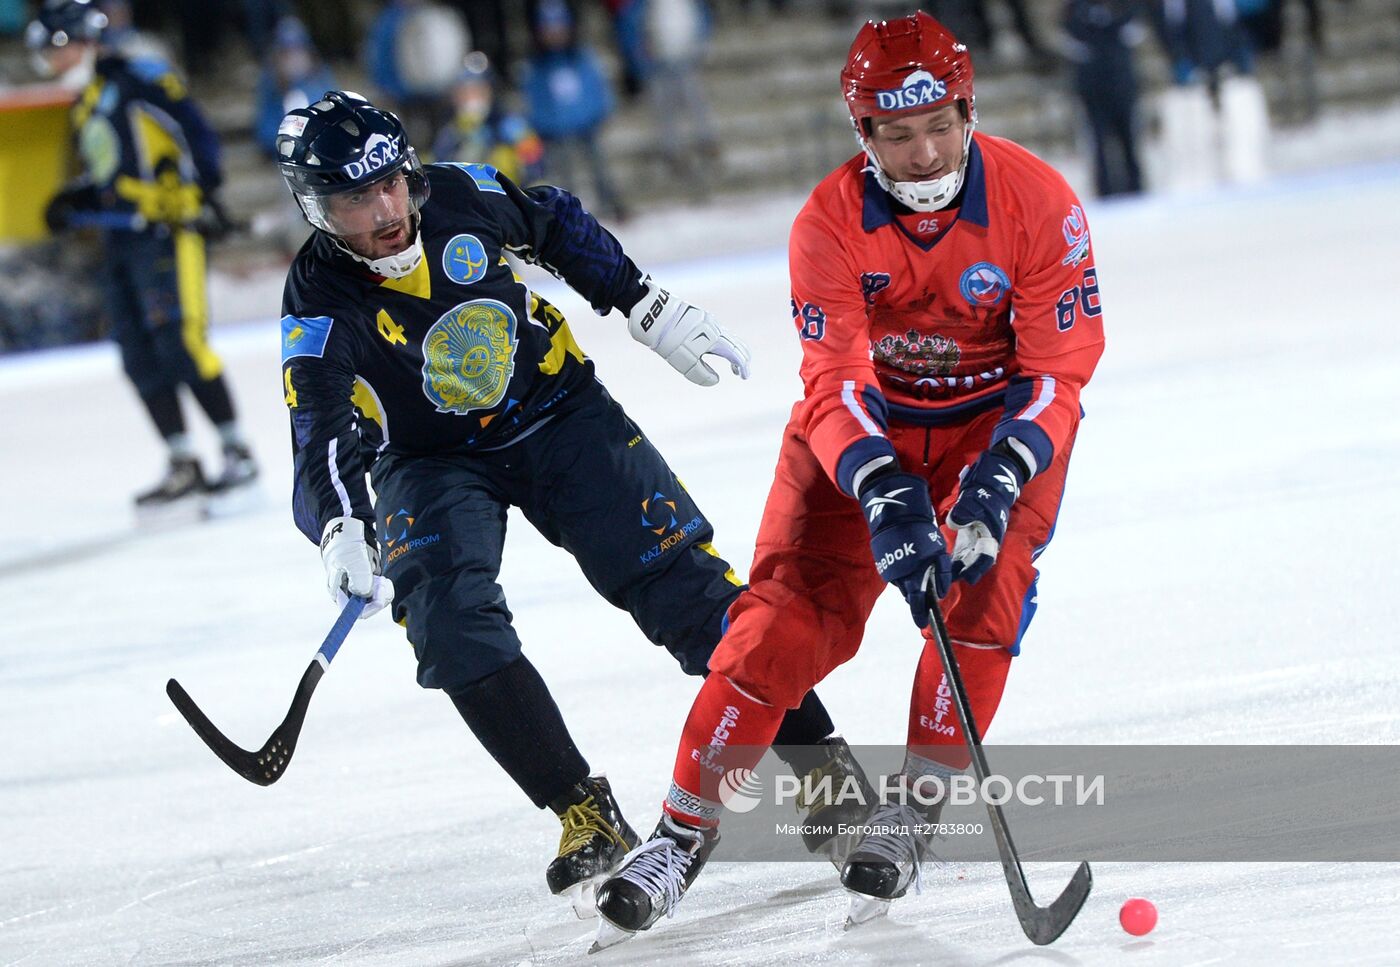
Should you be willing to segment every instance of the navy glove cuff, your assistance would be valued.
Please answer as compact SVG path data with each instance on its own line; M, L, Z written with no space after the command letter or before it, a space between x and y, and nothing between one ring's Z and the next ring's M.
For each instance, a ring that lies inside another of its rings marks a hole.
M975 463L964 472L958 497L948 515L948 524L957 527L980 521L986 525L999 543L1003 539L1008 524L1010 511L1026 482L1026 474L1024 466L1014 453L1006 453L994 448L981 454Z
M860 490L859 498L867 525L872 535L897 524L915 520L933 520L934 514L926 482L918 476L900 471L892 465L888 468L880 468L864 481Z

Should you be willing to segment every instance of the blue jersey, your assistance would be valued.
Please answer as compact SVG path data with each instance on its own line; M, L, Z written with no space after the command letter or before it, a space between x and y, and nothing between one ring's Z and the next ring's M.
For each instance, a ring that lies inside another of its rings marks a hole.
M364 474L379 454L460 454L502 447L537 428L594 379L592 363L577 344L563 315L535 292L514 272L504 255L508 251L548 269L588 299L597 311L630 310L645 292L640 273L618 243L569 193L546 185L523 190L487 165L435 164L425 168L431 190L419 222L424 256L415 271L402 279L381 278L340 249L330 236L317 230L294 259L284 291L282 330L283 391L290 410L295 461L294 516L299 529L316 542L328 520L342 515L374 520Z
M219 186L222 179L217 138L191 100L178 76L159 62L106 55L97 61L94 77L79 96L70 115L79 154L94 205L101 210L117 214L139 216L148 223L180 224L191 222L199 213L206 194Z

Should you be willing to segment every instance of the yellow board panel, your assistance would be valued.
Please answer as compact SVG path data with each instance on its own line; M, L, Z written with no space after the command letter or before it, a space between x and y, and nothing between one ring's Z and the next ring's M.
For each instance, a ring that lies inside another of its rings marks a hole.
M43 217L46 204L70 175L70 131L67 117L71 95L44 88L9 92L0 98L0 129L5 133L0 139L0 242L33 242L48 236Z

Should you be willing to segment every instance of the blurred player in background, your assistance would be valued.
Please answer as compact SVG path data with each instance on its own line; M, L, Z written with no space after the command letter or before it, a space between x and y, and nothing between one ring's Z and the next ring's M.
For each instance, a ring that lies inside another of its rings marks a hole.
M112 335L121 348L123 366L168 450L168 469L157 485L135 497L138 508L150 508L247 485L256 477L258 469L238 422L221 361L209 345L204 232L219 232L227 223L213 195L221 182L217 139L190 99L181 80L162 62L146 59L131 61L101 44L106 17L88 0L48 0L26 32L26 42L41 72L79 93L70 117L83 173L50 202L45 215L51 231L95 226L102 234L105 294ZM177 391L186 385L219 433L224 465L216 476L206 477L187 430Z
M1092 145L1095 190L1099 197L1141 193L1143 185L1138 146L1139 132L1139 84L1135 62L1135 48L1146 38L1147 28L1139 22L1143 15L1142 0L1066 0L1063 16L1063 37L1067 59L1071 62L1074 88L1082 104Z
M277 146L283 176L314 231L291 266L284 294L283 373L295 454L294 519L321 551L331 594L371 597L366 616L390 604L416 650L419 685L445 691L473 733L537 808L549 807L564 825L559 850L546 873L548 887L592 912L591 884L638 844L604 777L591 775L543 679L525 656L498 578L509 506L517 506L540 533L573 556L596 591L631 615L648 639L670 651L687 674L703 675L741 583L711 544L712 526L658 452L600 383L564 317L512 271L505 252L544 266L581 293L599 313L625 312L630 334L694 383L709 387L720 380L705 358L720 358L747 378L749 352L708 313L677 298L641 274L616 241L568 192L546 185L525 190L487 164L419 164L398 119L352 93L334 91L283 120ZM838 768L850 755L814 694L775 727L782 741L802 746L795 768ZM598 654L579 653L576 660L598 666L600 702L613 706L622 687ZM568 616L558 614L558 635L571 637Z
M673 911L718 840L720 776L758 763L786 709L859 648L868 616L887 582L900 589L926 639L914 678L902 782L954 773L970 761L927 627L930 606L939 596L976 721L989 726L1036 601L1036 558L1051 537L1080 416L1079 395L1103 349L1098 283L1085 214L1062 176L1013 142L978 133L968 50L932 17L921 14L862 27L842 73L843 92L863 150L820 183L796 219L790 238L792 313L803 350L804 397L788 425L762 523L749 588L729 610L730 625L684 727L669 795L653 838L629 856L598 893L601 945L617 941ZM936 820L941 803L924 812L898 800L876 808L866 820L875 830L848 856L840 877L853 896L852 921L882 912L914 882L929 842L912 831Z

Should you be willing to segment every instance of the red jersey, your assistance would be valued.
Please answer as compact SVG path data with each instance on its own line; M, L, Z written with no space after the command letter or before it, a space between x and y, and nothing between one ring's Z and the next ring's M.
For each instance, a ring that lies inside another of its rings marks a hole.
M1059 173L1013 141L974 134L958 210L910 214L879 187L862 153L840 167L816 187L794 223L790 240L791 309L802 341L805 397L797 413L803 436L831 479L849 495L852 475L869 461L895 452L884 431L890 420L921 425L955 424L996 406L1004 412L987 446L1011 436L1033 457L1032 473L1047 468L1079 420L1079 395L1102 353L1103 335L1097 278L1087 223L1076 196Z

